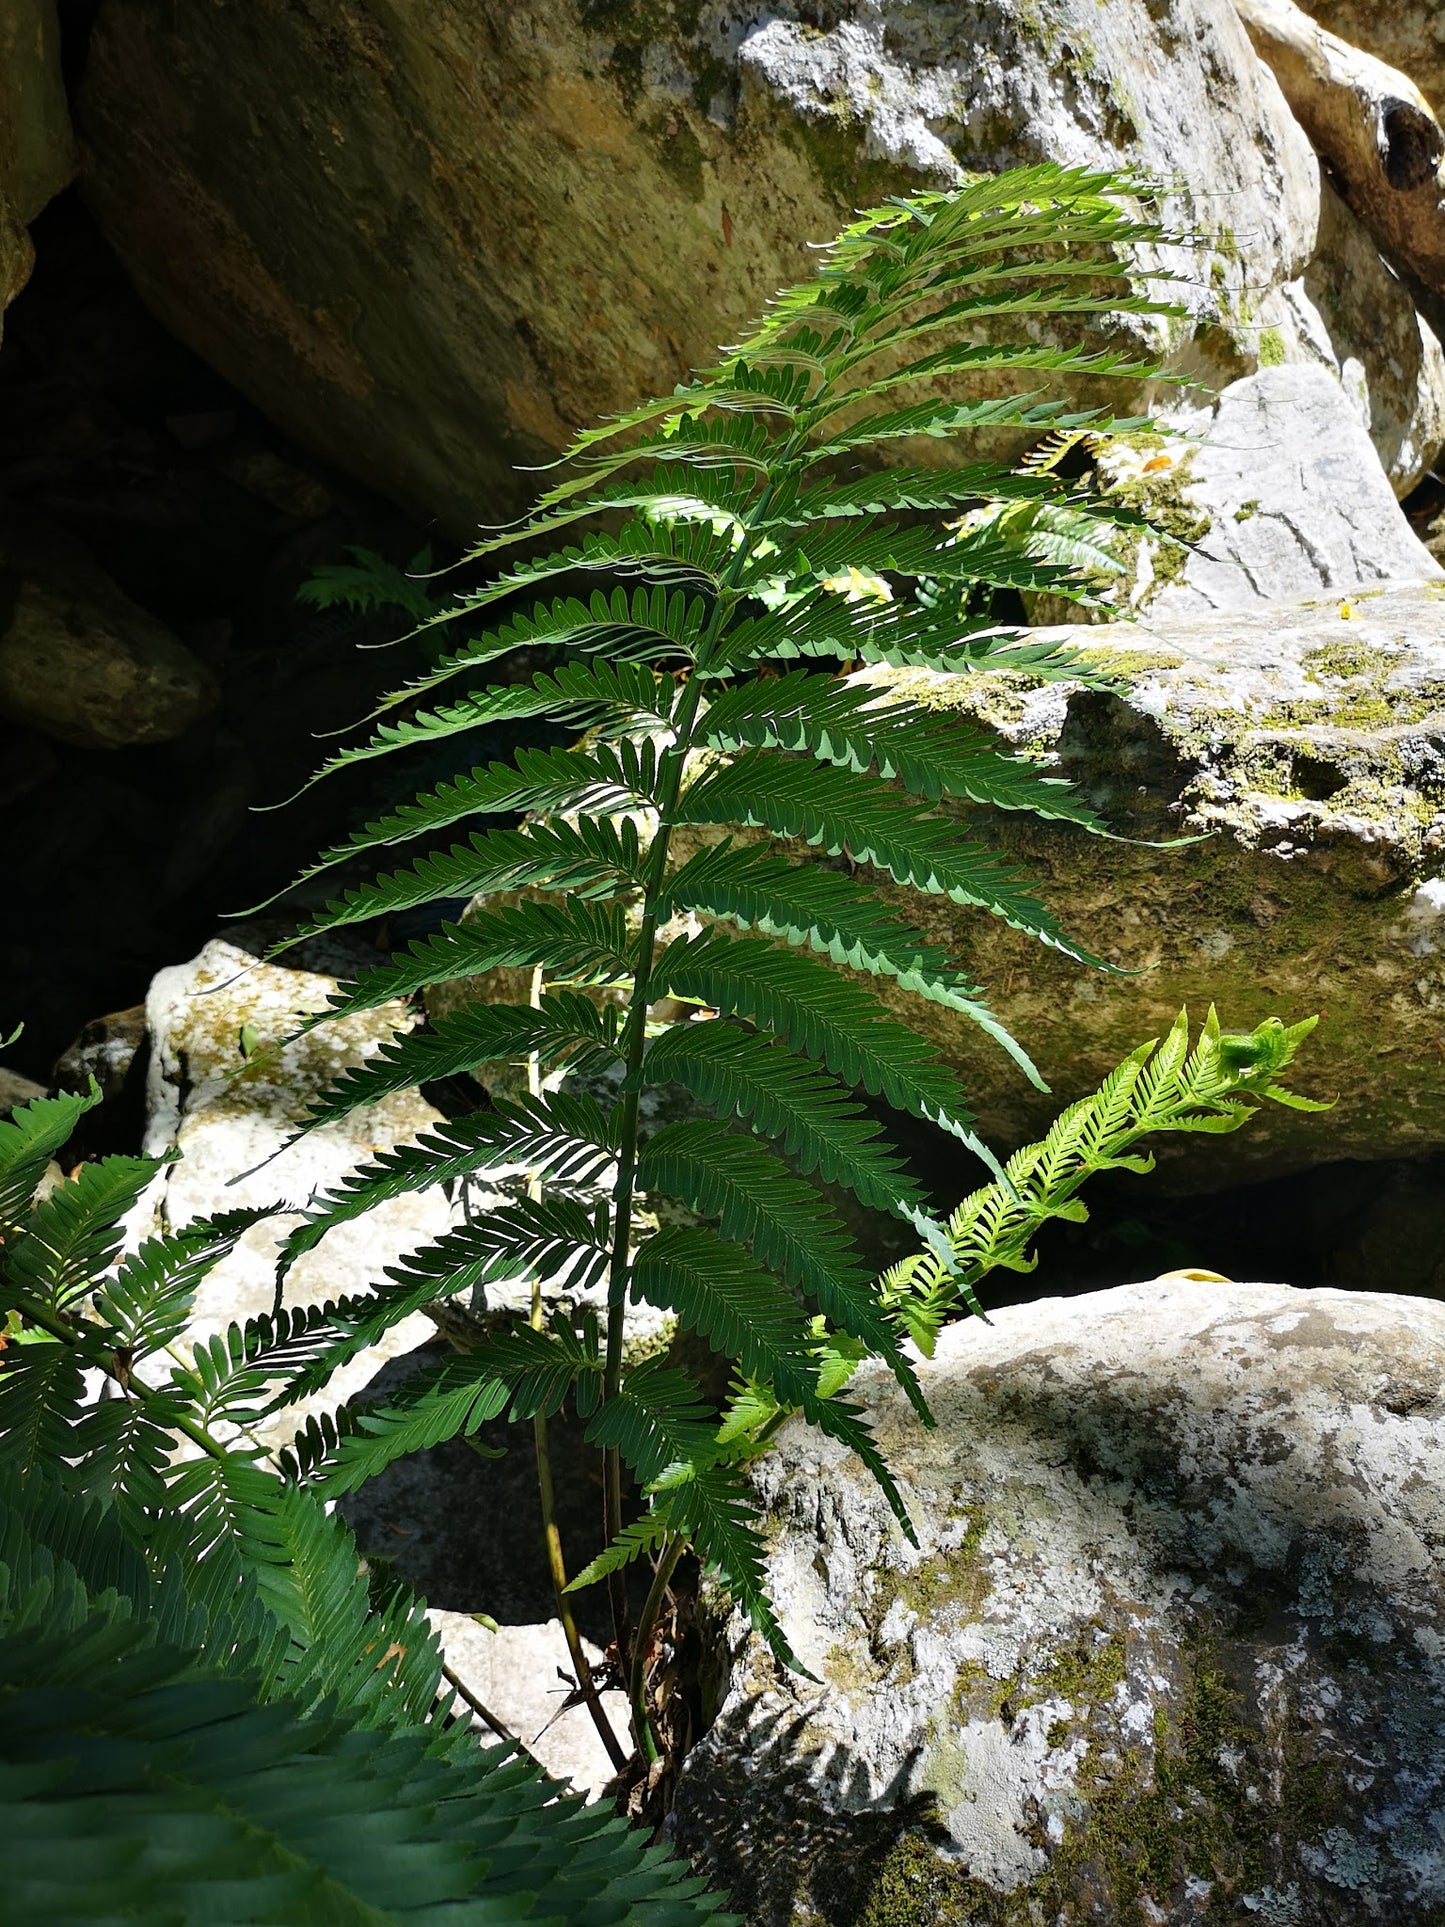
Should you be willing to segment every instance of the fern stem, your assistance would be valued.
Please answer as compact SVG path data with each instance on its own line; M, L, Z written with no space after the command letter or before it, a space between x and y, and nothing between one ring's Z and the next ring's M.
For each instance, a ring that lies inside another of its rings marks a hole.
M661 1757L652 1724L648 1703L647 1670L653 1633L673 1573L687 1543L685 1536L676 1536L666 1545L659 1559L652 1584L641 1614L630 1673L630 1699L633 1726L643 1758L649 1765Z
M150 1407L160 1397L156 1391L120 1368L116 1357L104 1347L88 1340L83 1328L56 1313L26 1292L11 1288L6 1295L24 1318L71 1348L95 1368L102 1370L119 1385L125 1395L144 1408ZM201 1424L182 1411L171 1409L168 1403L163 1415L157 1422L166 1430L180 1431L212 1458L223 1462L228 1461L230 1454Z

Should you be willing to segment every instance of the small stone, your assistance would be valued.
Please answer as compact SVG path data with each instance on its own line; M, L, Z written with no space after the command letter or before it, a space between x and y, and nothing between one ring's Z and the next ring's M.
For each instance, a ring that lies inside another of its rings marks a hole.
M5 1117L21 1106L46 1095L46 1087L8 1067L0 1066L0 1117Z

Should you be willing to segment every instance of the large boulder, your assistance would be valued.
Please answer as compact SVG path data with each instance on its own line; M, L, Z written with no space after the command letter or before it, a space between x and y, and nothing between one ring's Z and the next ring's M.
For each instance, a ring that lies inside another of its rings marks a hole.
M167 742L180 736L213 710L219 691L211 672L172 632L123 592L78 546L53 531L21 520L0 534L0 714L55 740L85 747L107 749Z
M811 1678L785 1671L734 1618L727 1632L719 1717L682 1772L676 1833L757 1927L1035 1927L1039 1922L1270 1923L1275 1927L1424 1923L1445 1910L1445 1606L1445 1307L1403 1298L1175 1279L1020 1307L948 1330L921 1376L939 1426L925 1432L895 1384L876 1371L862 1377L880 1445L903 1486L919 1543L910 1547L864 1468L839 1446L793 1422L755 1474L771 1520L766 1576L786 1636Z
M75 153L61 69L59 24L55 0L0 0L0 314L25 284L33 264L33 249L25 227L74 176Z
M1377 0L1300 0L1304 11L1324 28L1367 53L1408 75L1438 114L1445 111L1445 20L1433 0L1391 0L1384 6Z
M179 10L160 0L102 0L80 107L87 197L145 299L171 328L297 436L344 467L463 531L518 499L512 464L544 458L593 415L668 389L783 283L809 271L809 243L827 239L852 207L908 185L1040 158L1140 166L1179 184L1172 214L1211 238L1184 293L1192 317L1156 342L1190 373L1218 383L1253 372L1266 352L1308 353L1297 311L1284 296L1316 251L1318 164L1227 0L1051 0L880 8L874 0L778 8L464 0L386 6L350 0L319 10L271 0L226 0Z
M1201 1190L1336 1159L1425 1155L1445 1145L1445 1081L1421 1069L1439 1059L1445 975L1445 592L1433 584L1220 614L1181 615L1071 633L1130 685L1125 696L906 671L866 671L879 685L989 724L1005 739L1055 760L1128 842L1015 815L964 814L1028 874L1069 933L1106 961L1113 974L1082 967L976 912L937 898L909 898L909 914L970 967L1054 1089L1050 1097L1029 1089L1012 1063L963 1017L886 990L964 1074L986 1133L1000 1146L1039 1136L1059 1104L1083 1094L1142 1039L1159 1033L1185 1003L1200 1017L1213 1000L1230 1026L1249 1027L1267 1015L1322 1015L1300 1066L1300 1087L1337 1105L1327 1119L1267 1108L1237 1137L1162 1144L1160 1184Z

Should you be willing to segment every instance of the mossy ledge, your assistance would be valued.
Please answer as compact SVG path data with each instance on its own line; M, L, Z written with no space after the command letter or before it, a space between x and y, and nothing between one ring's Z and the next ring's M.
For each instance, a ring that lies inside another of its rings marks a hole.
M864 671L878 685L989 728L1003 741L1070 776L1124 842L1002 813L959 809L960 822L1043 882L1039 893L1067 932L1112 969L1100 974L938 897L922 905L928 931L992 988L994 1007L1016 1035L1027 1038L1053 1097L1035 1094L973 1025L931 1005L920 1017L941 1053L963 1072L984 1128L1001 1148L1040 1134L1059 1103L1083 1094L1133 1045L1165 1025L1181 1005L1227 1009L1231 1023L1252 1024L1273 1011L1325 1013L1302 1076L1309 1095L1337 1100L1323 1150L1318 1120L1280 1112L1200 1153L1161 1147L1165 1180L1187 1190L1277 1175L1329 1158L1433 1155L1445 1144L1445 1081L1419 1075L1445 1048L1445 747L1445 598L1427 586L1328 595L1255 613L1162 617L1069 632L1092 666L1115 677L1116 693L916 671Z

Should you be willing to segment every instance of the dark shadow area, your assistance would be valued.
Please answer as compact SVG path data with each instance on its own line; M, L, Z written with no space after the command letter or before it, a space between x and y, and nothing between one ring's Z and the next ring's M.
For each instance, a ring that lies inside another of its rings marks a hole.
M556 1608L542 1542L532 1424L496 1421L481 1426L476 1444L501 1456L483 1457L464 1439L404 1458L339 1504L364 1556L376 1570L388 1569L440 1610L486 1614L504 1624L532 1624L555 1618ZM603 1549L601 1455L584 1441L584 1425L569 1411L548 1422L558 1524L571 1571L577 1572ZM446 1361L453 1353L438 1344L386 1364L366 1389L365 1398L384 1397L420 1367ZM573 1596L576 1614L583 1633L604 1648L611 1636L604 1587L595 1587Z

